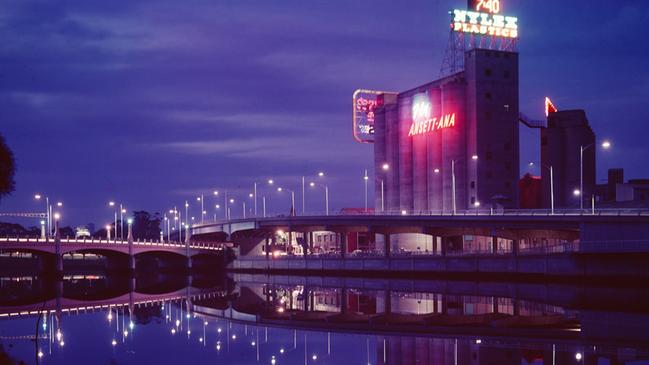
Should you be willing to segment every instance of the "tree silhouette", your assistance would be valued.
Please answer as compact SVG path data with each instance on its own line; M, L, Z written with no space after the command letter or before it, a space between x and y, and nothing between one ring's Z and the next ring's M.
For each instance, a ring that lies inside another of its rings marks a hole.
M4 137L0 133L0 199L14 191L15 187L14 177L15 173L15 161L13 153L8 146L5 141Z

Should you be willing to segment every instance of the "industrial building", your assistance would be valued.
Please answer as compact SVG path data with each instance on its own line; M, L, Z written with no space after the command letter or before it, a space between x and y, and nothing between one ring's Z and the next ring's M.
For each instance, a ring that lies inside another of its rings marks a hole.
M410 213L431 212L449 212L488 207L496 209L518 207L519 153L519 97L518 52L483 49L472 49L465 52L464 70L398 94L381 94L374 113L374 163L377 176L375 186L377 192L375 206L377 211Z

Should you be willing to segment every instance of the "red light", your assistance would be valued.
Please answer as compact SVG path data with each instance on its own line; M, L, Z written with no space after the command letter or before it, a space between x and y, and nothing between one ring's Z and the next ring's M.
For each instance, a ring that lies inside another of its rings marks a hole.
M554 113L558 111L558 109L557 109L549 98L550 97L546 97L545 100L545 113L546 117L548 117L550 113Z

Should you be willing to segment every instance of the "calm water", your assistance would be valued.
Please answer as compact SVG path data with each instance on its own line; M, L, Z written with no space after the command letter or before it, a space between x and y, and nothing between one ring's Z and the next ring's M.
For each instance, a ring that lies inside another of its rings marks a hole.
M131 364L494 364L649 364L649 296L645 288L614 288L561 285L321 278L279 277L241 275L229 278L165 277L128 279L98 276L69 276L62 282L50 282L35 278L3 278L0 283L0 364Z

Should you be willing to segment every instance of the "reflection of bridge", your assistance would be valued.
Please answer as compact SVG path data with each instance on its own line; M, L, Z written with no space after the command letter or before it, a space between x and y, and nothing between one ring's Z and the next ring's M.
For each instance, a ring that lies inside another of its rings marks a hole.
M224 291L216 291L213 289L204 289L189 287L183 289L161 294L149 294L132 291L112 298L99 300L81 300L62 297L49 299L42 302L18 306L0 306L0 318L14 317L19 316L31 316L46 313L56 312L73 314L97 311L126 306L135 307L152 305L156 303L183 300L203 300L213 298L220 298L228 294Z

